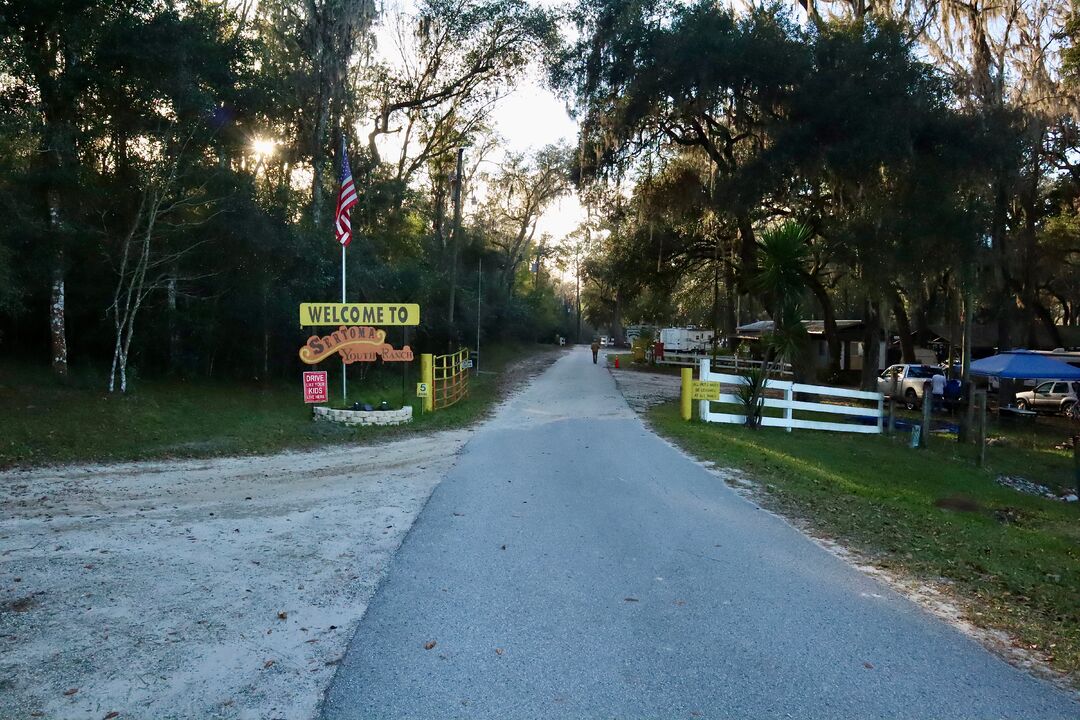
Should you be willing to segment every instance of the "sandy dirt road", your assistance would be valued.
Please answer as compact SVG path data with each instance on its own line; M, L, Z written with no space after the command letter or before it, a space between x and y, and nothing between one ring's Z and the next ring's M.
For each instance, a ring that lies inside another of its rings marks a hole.
M0 718L310 718L394 550L471 433L467 429L369 447L334 448L264 457L68 468L0 473Z

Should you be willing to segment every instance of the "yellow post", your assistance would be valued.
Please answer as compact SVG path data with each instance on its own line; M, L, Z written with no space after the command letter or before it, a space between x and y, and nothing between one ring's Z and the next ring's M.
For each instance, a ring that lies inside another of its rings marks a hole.
M692 419L692 392L693 372L692 368L682 368L681 373L681 413L682 419L688 421Z
M433 409L434 387L433 364L433 354L421 354L420 361L421 382L427 383L429 390L428 395L422 399L424 412L431 412Z

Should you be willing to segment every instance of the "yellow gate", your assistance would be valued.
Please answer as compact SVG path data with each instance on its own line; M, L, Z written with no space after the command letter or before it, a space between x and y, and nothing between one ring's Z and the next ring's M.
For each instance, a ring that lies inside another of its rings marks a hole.
M421 370L431 389L429 398L425 398L425 409L434 410L451 406L468 395L468 369L464 364L469 358L468 348L455 353L446 355L426 355L421 357Z

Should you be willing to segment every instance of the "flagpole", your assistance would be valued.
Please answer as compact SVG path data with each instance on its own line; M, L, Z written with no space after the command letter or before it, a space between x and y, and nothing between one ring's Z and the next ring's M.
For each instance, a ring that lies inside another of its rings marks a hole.
M341 252L342 267L341 280L341 301L344 305L346 301L346 246L342 243ZM342 363L342 379L343 401L347 402L347 387L346 364L343 356Z

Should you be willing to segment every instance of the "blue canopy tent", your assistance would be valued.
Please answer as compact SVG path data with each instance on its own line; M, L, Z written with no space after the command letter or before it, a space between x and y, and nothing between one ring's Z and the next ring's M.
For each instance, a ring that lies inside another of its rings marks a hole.
M1014 379L1031 379L1080 380L1080 369L1042 354L1026 350L1012 350L971 362L969 371L975 375Z

